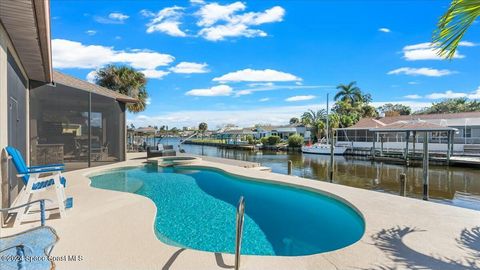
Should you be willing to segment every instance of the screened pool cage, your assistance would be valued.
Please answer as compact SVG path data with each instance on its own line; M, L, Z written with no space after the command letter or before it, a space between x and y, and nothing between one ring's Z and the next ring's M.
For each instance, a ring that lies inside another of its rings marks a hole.
M30 91L30 154L31 164L36 165L56 163L65 163L67 170L79 169L94 166L125 160L125 104L113 98L60 84L48 85L40 85L32 87Z

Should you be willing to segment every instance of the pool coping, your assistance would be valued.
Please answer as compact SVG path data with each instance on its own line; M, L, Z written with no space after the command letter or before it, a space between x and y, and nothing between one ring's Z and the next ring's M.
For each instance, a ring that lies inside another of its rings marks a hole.
M337 198L353 207L363 216L365 223L365 233L359 241L349 246L334 251L312 255L291 257L277 256L260 256L246 255L241 258L241 269L378 269L384 268L407 269L414 265L418 265L434 269L449 269L467 268L475 256L475 251L459 245L458 240L463 231L470 231L480 225L480 212L472 210L334 184L285 175L201 160L192 164L221 170L234 175L286 185L309 190ZM53 218L47 220L47 225L52 226L58 233L60 240L53 250L52 256L79 255L83 257L83 261L56 261L57 269L225 269L233 265L234 255L207 252L170 246L157 239L154 230L156 207L150 199L140 195L118 191L98 189L90 186L90 180L87 176L110 169L142 165L146 159L137 159L104 166L64 173L69 182L66 191L68 196L73 196L75 200L74 208L67 212L67 217L63 219ZM7 234L37 226L37 222L23 224L17 228L1 229ZM473 261L475 267L480 267L480 262Z

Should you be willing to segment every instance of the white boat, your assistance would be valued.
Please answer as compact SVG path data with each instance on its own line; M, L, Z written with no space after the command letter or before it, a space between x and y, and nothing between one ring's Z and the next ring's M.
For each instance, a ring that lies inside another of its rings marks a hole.
M302 148L301 149L303 153L315 154L319 154L330 155L331 151L331 147L330 144L321 144L317 143L310 146L302 146ZM335 146L334 149L334 155L344 155L347 149L347 147L343 146Z

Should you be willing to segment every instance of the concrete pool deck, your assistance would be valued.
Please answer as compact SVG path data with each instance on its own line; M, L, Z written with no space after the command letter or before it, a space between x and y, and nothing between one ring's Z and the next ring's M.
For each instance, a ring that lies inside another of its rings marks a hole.
M203 160L195 163L197 165L218 168L231 173L291 185L295 185L340 197L356 207L365 218L366 227L364 236L354 244L336 251L307 256L291 257L241 256L241 269L411 269L417 267L423 269L480 269L480 212L472 210L360 189L297 177L273 173L221 163ZM161 242L156 238L153 225L156 211L156 207L148 198L134 194L92 188L86 175L108 169L129 166L141 166L145 160L141 155L127 161L105 166L69 172L64 174L68 181L66 192L68 197L74 197L74 207L67 211L67 217L60 220L56 214L47 220L47 225L55 229L60 238L51 255L56 256L72 255L81 256L82 261L55 261L56 269L228 269L233 268L234 256L230 254L211 253L170 246ZM39 222L23 223L19 228L2 228L2 237L29 228L38 226Z

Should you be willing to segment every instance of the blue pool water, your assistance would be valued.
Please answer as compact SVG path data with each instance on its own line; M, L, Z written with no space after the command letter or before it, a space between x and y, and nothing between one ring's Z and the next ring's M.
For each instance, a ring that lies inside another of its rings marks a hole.
M93 187L135 193L150 198L157 207L155 226L157 237L162 241L172 245L213 252L233 253L235 245L235 224L236 206L240 197L244 195L246 211L242 247L242 254L261 255L296 256L314 254L338 249L349 245L360 239L364 231L364 222L357 212L340 201L317 193L295 188L260 182L232 175L213 169L189 167L177 167L159 168L151 166L128 168L110 171L91 177Z

